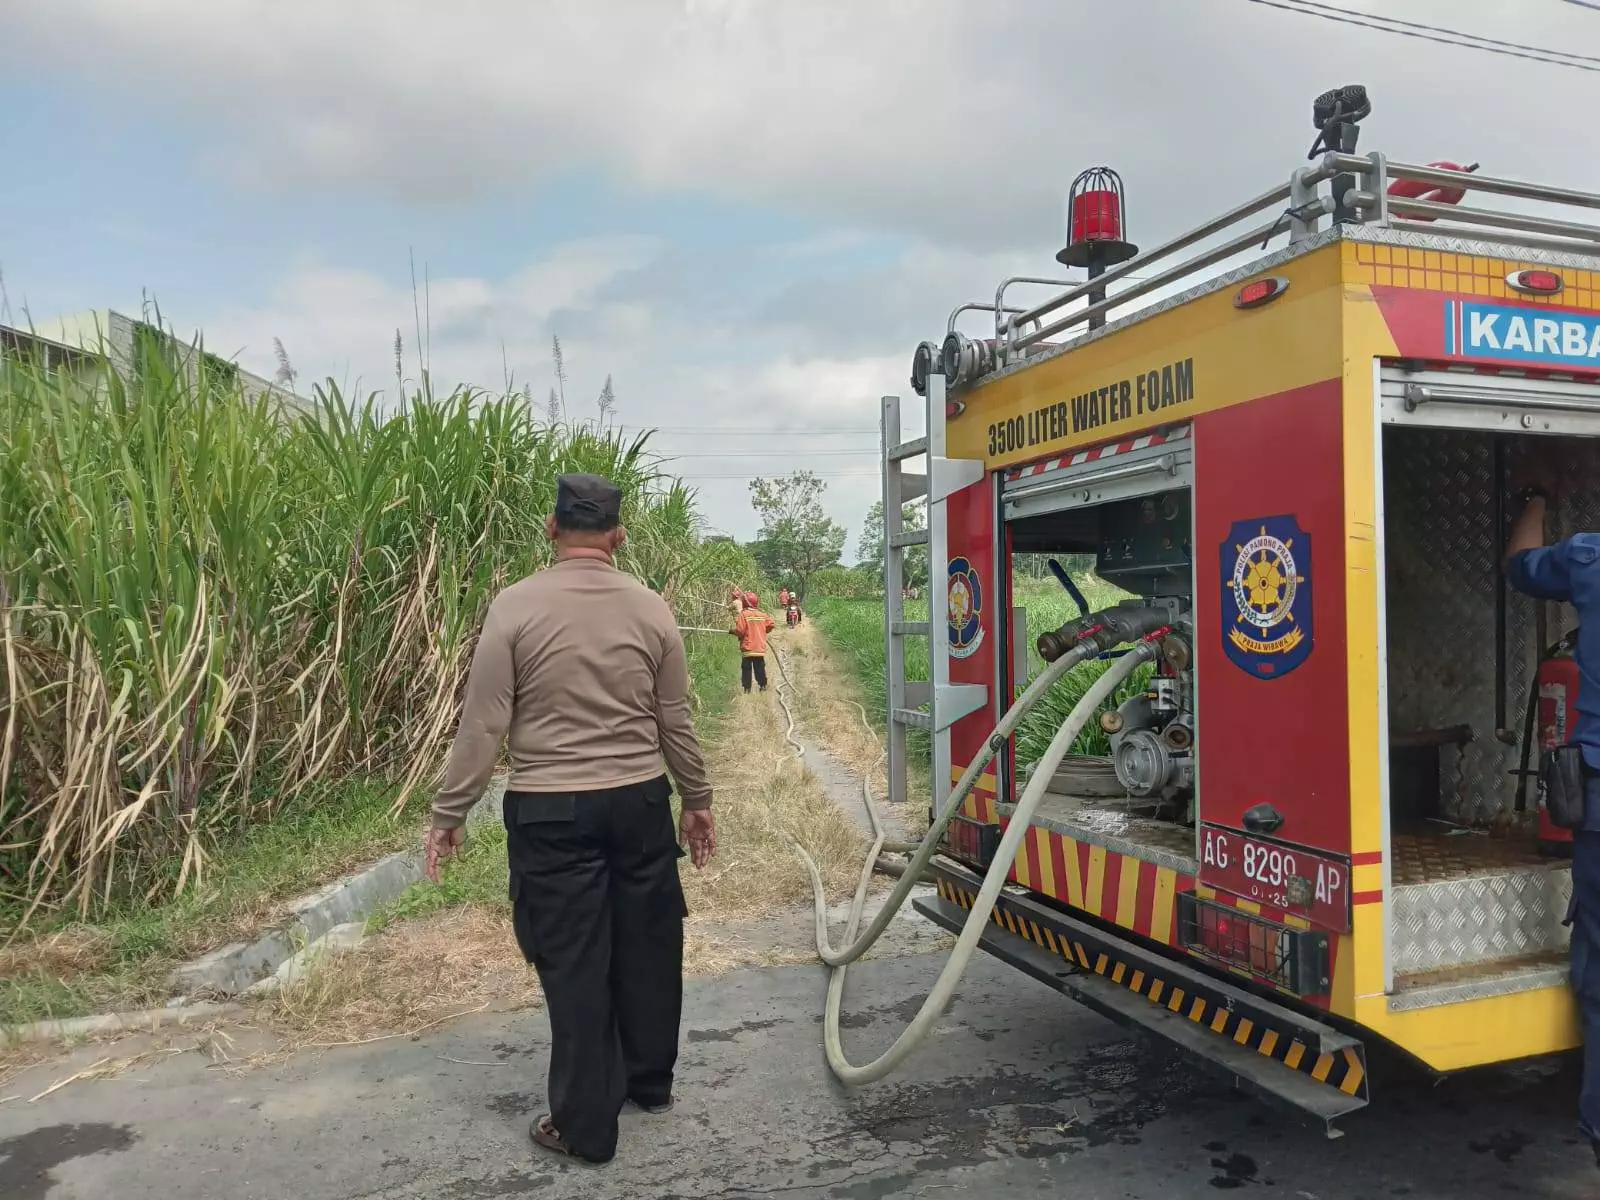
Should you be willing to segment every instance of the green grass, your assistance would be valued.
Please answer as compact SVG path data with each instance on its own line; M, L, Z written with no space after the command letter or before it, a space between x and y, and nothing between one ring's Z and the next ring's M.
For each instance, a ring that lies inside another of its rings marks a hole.
M813 597L806 611L848 666L863 691L868 712L881 730L886 710L886 652L884 638L884 606L881 599L848 599ZM1072 671L1041 699L1019 728L1017 738L1019 767L1037 760L1074 705L1108 664L1091 661ZM1044 665L1031 644L1044 630L1055 628L1078 614L1072 600L1054 581L1018 581L1014 600L1028 612L1030 681ZM1091 575L1076 579L1092 609L1104 608L1126 597L1120 590ZM927 643L920 638L907 641L907 678L915 680L928 679ZM1096 721L1090 723L1074 744L1073 754L1106 754L1110 748ZM1149 678L1149 670L1143 670L1113 698L1110 708ZM926 735L913 731L910 741L913 756L931 753ZM906 619L921 619L927 614L927 601L905 603Z
M684 632L683 636L694 695L696 721L715 720L727 712L735 694L741 657L736 639L730 634Z
M560 471L596 471L620 485L629 535L618 564L664 595L683 625L723 625L727 586L757 579L753 558L734 544L702 542L696 496L637 439L589 424L551 425L536 419L524 397L464 388L436 396L426 384L389 410L328 385L314 390L312 411L295 413L242 393L230 372L192 369L211 360L149 343L131 380L102 355L66 371L0 355L0 904L0 982L0 1022L59 1016L160 998L172 963L254 930L276 900L310 890L392 847L415 843L423 807L450 738L476 631L493 594L550 559L543 523ZM738 654L731 637L685 634L702 717L724 712Z
M492 820L471 829L465 846L455 860L447 866L439 886L423 880L409 888L392 902L374 913L367 921L368 932L375 932L399 922L424 917L462 904L506 905L508 901L507 835L502 821Z

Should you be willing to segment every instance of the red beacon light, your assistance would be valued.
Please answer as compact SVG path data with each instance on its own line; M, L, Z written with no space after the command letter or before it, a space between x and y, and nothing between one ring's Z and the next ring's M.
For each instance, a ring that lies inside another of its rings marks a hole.
M1108 266L1127 260L1137 253L1137 247L1125 239L1125 206L1122 182L1116 171L1106 167L1095 167L1082 172L1070 186L1067 209L1067 244L1055 256L1062 265L1088 268L1091 278Z
M1119 175L1111 167L1092 167L1079 174L1070 187L1067 206L1067 243L1056 255L1057 261L1067 266L1085 268L1091 281L1102 274L1107 267L1126 261L1138 253L1138 247L1126 239L1126 223L1123 185ZM1088 295L1091 306L1105 301L1105 291L1097 289ZM1105 323L1103 313L1090 317L1089 328L1097 328Z

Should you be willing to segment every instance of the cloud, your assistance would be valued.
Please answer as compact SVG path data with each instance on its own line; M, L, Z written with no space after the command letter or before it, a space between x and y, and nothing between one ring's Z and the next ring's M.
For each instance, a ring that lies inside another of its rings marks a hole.
M579 241L556 246L496 277L440 276L414 294L409 281L328 262L304 262L290 269L261 304L230 306L205 322L206 342L269 377L274 371L273 338L281 339L300 377L302 392L330 375L347 394L394 393L393 343L397 328L404 342L406 386L413 386L421 366L416 329L420 319L431 377L443 389L464 382L500 389L508 371L515 387L528 386L541 412L553 380L551 335L563 342L569 417L591 418L603 379L613 376L621 420L629 430L655 428L653 448L702 492L705 513L715 526L746 538L756 531L745 480L752 475L781 475L803 466L827 476L829 512L852 528L877 493L878 396L904 386L906 355L830 352L820 341L771 324L747 322L737 360L722 340L707 336L702 316L663 293L646 303L624 285L630 278L657 276L659 263L676 257L672 247L642 238Z
M658 254L659 244L644 238L586 239L560 245L499 279L449 276L427 279L420 267L416 284L339 264L309 260L294 267L274 285L265 303L224 308L206 320L206 340L238 356L246 366L257 370L272 361L272 339L281 338L303 380L331 377L343 383L381 389L390 386L393 374L392 348L397 330L404 344L408 371L416 373L423 350L436 377L450 382L501 383L502 342L525 363L536 345L540 362L549 356L549 334L563 329L563 316L595 339L643 335L649 321L631 305L596 307L596 298L606 284Z
M626 188L706 194L781 208L830 223L897 232L962 249L1003 252L1059 235L1059 196L1078 167L1109 159L1129 178L1132 219L1143 237L1170 231L1192 213L1220 210L1288 174L1297 146L1309 143L1308 101L1323 88L1358 79L1371 85L1378 109L1370 124L1391 153L1478 158L1501 173L1547 175L1557 162L1575 186L1595 181L1600 166L1556 156L1584 131L1600 77L1321 21L1236 0L1080 0L900 0L770 3L763 0L610 0L602 4L532 4L511 0L445 5L423 0L54 0L0 16L0 38L20 57L60 63L177 113L206 139L209 154L236 178L255 188L331 187L448 207L514 182L540 183L574 169L600 169ZM1593 45L1598 17L1577 7L1470 0L1411 0L1404 16L1538 45ZM1344 0L1372 11L1393 11L1376 0Z
M540 398L550 383L549 338L559 332L567 349L570 401L587 413L606 373L614 374L624 421L664 427L660 442L704 488L712 520L744 535L751 529L737 451L749 450L749 471L804 464L831 474L834 515L853 522L877 490L875 448L874 428L881 393L901 392L914 342L941 334L952 307L992 297L999 279L1017 273L1056 276L1063 190L1080 167L1108 161L1126 177L1132 235L1147 247L1288 177L1310 143L1309 101L1327 86L1366 82L1376 103L1362 143L1400 158L1479 160L1487 171L1600 190L1600 164L1581 154L1600 76L1352 28L1237 0L874 0L638 0L532 4L520 0L57 0L0 8L0 58L79 78L79 101L138 105L240 188L267 195L307 191L389 209L416 223L471 221L510 195L533 205L578 177L604 177L614 190L797 215L805 235L751 251L662 238L600 238L547 247L493 275L440 272L427 285L427 354L436 379L499 384L504 364ZM270 375L272 337L281 337L304 380L320 374L385 387L397 327L414 375L419 350L411 280L360 261L293 257L270 293L208 312L185 304L169 281L151 280L173 311L205 319L208 341ZM1571 5L1508 5L1491 0L1407 0L1404 17L1552 47L1595 45L1600 16ZM1395 13L1381 0L1339 0L1345 6Z

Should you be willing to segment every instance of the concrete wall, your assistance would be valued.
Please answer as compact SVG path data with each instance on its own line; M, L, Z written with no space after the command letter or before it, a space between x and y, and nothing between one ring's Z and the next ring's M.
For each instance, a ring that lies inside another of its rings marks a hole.
M140 326L155 329L174 348L181 360L192 356L196 338L185 341L151 324L110 309L95 309L48 318L33 323L33 331L40 336L56 342L94 352L104 352L118 372L126 378L133 376L135 339ZM278 398L289 410L310 411L311 403L272 381L245 370L229 360L221 359L234 367L239 382L248 398L254 400L266 394Z

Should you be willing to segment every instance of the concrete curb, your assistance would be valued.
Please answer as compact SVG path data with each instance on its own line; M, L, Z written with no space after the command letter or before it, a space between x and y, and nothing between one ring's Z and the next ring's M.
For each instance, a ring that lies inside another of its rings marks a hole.
M251 942L230 943L176 969L169 978L174 991L181 995L236 996L271 977L279 968L339 926L361 921L423 879L421 855L414 852L397 852L290 904L291 920ZM492 780L482 798L469 815L469 828L494 820L508 781L503 775Z
M227 944L176 969L169 978L174 991L183 995L205 994L235 996L269 975L301 949L319 939L335 926L362 919L424 877L419 854L394 852L365 869L290 904L293 919L252 942Z
M0 1046L8 1047L43 1041L63 1040L107 1033L152 1032L163 1026L176 1025L238 1014L244 1011L244 1006L236 1003L197 1002L171 1005L163 1008L130 1011L78 1018L42 1021L0 1028Z
M285 960L273 973L251 985L244 994L251 997L268 995L302 980L328 955L347 952L361 946L365 936L365 920L337 925L325 934Z

